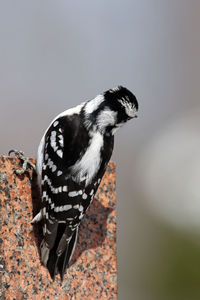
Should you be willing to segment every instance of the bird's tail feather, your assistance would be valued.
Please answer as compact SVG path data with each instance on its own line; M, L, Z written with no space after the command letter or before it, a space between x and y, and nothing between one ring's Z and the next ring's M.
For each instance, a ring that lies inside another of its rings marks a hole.
M57 266L59 258L59 255L58 257L54 249L53 248L50 252L49 257L47 264L47 267L49 271L50 275L53 280L55 279L55 276L57 272Z
M77 227L66 249L59 258L57 266L58 266L58 270L60 274L61 278L61 281L63 281L63 279L66 267L68 267L69 263L74 251L76 245L78 233L78 227Z
M57 250L60 240L62 237L64 233L66 226L63 225L65 224L58 224L58 226L56 229L56 237L53 243L54 243L53 247L50 249L49 250L48 257L45 265L46 265L48 269L52 279L54 280L55 276L57 272L57 266L59 258L59 255L57 255Z
M78 231L78 227L77 227L68 243L66 243L66 239L62 239L65 235L63 233L63 235L59 242L60 235L59 237L58 235L54 246L51 250L49 250L48 256L48 260L46 265L48 269L52 279L54 280L57 273L57 269L60 274L61 278L61 282L63 279L66 267L69 265L69 262L73 254L77 240ZM64 250L61 255L58 255L62 247ZM63 240L65 240L65 244L64 245Z

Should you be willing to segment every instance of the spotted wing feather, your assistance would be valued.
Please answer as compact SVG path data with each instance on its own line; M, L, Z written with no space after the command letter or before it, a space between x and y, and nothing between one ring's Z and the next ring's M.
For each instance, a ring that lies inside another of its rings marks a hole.
M44 238L41 244L41 257L43 264L47 266L53 279L55 276L57 265L62 278L64 273L65 268L68 264L76 242L77 238L78 227L90 200L87 195L87 200L83 203L85 191L85 187L84 182L80 184L73 180L70 172L70 168L76 160L76 155L79 155L76 150L78 145L76 137L76 129L78 125L77 119L71 120L61 118L59 121L54 122L47 132L45 136L44 150L42 168L42 181L41 185L42 201L43 232ZM74 134L69 137L69 132ZM73 122L73 131L72 132L71 128Z

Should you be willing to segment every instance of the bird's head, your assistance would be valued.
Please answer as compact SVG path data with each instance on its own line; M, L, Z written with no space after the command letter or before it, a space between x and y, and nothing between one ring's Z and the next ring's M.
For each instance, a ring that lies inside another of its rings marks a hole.
M117 87L109 90L104 93L105 103L106 101L105 105L117 114L116 123L116 124L123 123L124 123L133 118L137 117L136 112L137 114L138 108L138 103L136 98L132 92L126 88L121 86Z
M105 91L102 95L99 95L92 100L87 102L85 107L85 111L86 117L88 124L94 124L103 132L109 132L112 134L120 127L129 120L137 117L138 103L136 98L133 93L126 88L121 86Z

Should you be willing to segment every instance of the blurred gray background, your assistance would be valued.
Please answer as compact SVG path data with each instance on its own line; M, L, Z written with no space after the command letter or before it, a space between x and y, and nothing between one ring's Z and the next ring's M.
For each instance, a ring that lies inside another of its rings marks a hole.
M35 156L40 139L44 131L54 117L64 110L119 84L124 85L133 91L139 100L140 108L137 120L130 122L116 134L115 150L112 158L117 164L118 238L118 267L119 299L149 300L153 299L164 300L195 300L200 298L200 160L199 156L200 108L199 92L200 82L200 1L190 0L117 0L54 1L50 0L14 1L0 1L0 104L0 125L1 154L6 154L12 148L23 150L29 156Z

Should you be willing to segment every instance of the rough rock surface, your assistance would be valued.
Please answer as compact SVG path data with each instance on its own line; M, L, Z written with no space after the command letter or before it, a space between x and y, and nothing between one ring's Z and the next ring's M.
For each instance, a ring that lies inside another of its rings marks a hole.
M31 226L30 221L37 211L39 206L39 200L35 177L32 170L28 171L25 175L16 175L14 171L16 168L20 168L20 161L15 157L0 156L0 161L0 299L93 299L117 299L117 277L116 254L116 208L115 185L115 166L113 162L110 162L105 175L98 190L96 196L81 223L77 245L69 268L66 273L62 285L58 274L53 282L46 268L40 264L39 245L41 238L41 225ZM33 158L31 162L35 162Z

